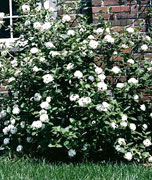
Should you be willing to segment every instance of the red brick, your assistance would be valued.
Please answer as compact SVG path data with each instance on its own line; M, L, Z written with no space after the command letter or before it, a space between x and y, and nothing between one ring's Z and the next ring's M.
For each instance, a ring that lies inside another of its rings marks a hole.
M92 2L92 6L95 7L100 7L101 5L101 1L97 0L93 0Z
M130 12L130 7L128 6L116 6L112 7L112 8L111 12L115 13L116 12ZM107 12L108 8L106 7L93 7L92 9L93 13L98 13L101 9L102 11L103 12Z
M1 88L0 86L0 91L5 91L6 89L5 85L4 87L3 85Z
M124 2L121 3L120 0L104 0L104 4L105 6L118 5L122 5L123 4L124 6Z

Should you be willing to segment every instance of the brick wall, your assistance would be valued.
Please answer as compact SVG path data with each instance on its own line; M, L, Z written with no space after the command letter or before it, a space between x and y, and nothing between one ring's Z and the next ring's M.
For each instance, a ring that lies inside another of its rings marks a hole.
M150 0L141 0L141 4L137 3L137 1L133 0L92 0L92 7L94 23L98 21L99 10L100 11L101 9L104 14L105 19L111 19L111 22L112 26L117 27L121 27L131 25L135 26L139 26L139 22L140 23L145 21L145 16L146 16L145 12L147 8L148 7L150 6L152 1ZM112 7L111 14L106 14L106 10L107 11L109 7ZM145 31L147 27L143 27L143 31ZM152 23L152 20L151 21Z
M152 7L152 0L143 0L139 1L142 2L139 4L137 0L92 0L92 5L93 21L95 24L98 20L99 15L100 13L98 12L102 10L102 11L104 15L104 18L108 20L109 19L112 25L116 31L121 31L123 27L127 26L131 26L138 27L139 29L139 24L142 23L141 29L144 33L145 32L148 30L150 23L152 26L152 17L148 19L148 25L145 19L146 18L146 14L147 8ZM146 53L146 56L151 59L152 59L152 47L150 51ZM106 13L109 7L113 8L112 9L110 14L108 14Z
M152 0L141 0L141 4L137 3L137 1L133 0L92 0L92 5L93 21L95 24L98 20L98 18L101 10L104 15L104 19L110 20L111 24L115 30L119 32L122 31L123 27L128 26L138 27L139 29L139 25L142 23L141 29L140 30L144 32L148 32L149 24L151 24L152 26L152 17L150 18L148 18L148 23L147 25L146 14L147 8L152 7ZM144 94L143 100L148 100L152 99L152 91L149 94ZM146 57L150 60L152 59L152 48L150 48L150 51L145 53ZM112 9L108 15L107 11L109 7L110 8L111 7ZM137 54L137 56L140 56L140 54ZM151 85L150 89L152 90L152 87Z

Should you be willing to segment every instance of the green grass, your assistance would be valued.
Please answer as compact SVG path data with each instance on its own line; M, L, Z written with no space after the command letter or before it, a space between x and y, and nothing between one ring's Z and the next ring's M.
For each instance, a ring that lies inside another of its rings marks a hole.
M0 160L0 180L152 180L152 167L148 167L140 165L132 164L126 164L120 163L122 164L102 163L97 163L99 164L92 163L64 164L66 163L58 164L54 164L48 163L44 161L37 161L26 159L20 158L22 159L10 160L5 157L1 157Z

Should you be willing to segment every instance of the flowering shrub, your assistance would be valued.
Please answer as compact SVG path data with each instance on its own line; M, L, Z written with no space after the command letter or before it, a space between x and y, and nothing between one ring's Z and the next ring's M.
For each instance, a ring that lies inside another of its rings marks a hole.
M145 54L151 44L151 37L141 33L138 30L131 27L125 28L122 33L115 32L108 22L104 21L101 15L101 21L97 24L88 25L86 17L82 15L71 15L73 10L70 6L68 7L63 3L59 4L63 10L64 14L55 18L53 17L54 10L46 7L42 9L34 7L32 1L21 1L20 12L24 15L28 15L22 18L22 23L18 24L18 28L22 34L16 43L16 47L21 50L9 58L6 55L9 50L2 54L1 61L1 71L2 75L1 81L8 80L8 87L12 89L8 96L4 98L4 102L0 113L1 121L2 136L3 140L2 147L21 153L35 154L39 153L43 154L54 149L61 149L66 152L71 158L79 154L86 157L92 154L102 155L103 159L114 154L124 158L129 161L133 160L138 161L147 161L152 162L151 126L152 114L151 110L152 104L149 100L143 101L143 95L150 92L150 86L152 82L152 61L146 58ZM79 21L77 25L73 27L74 19Z

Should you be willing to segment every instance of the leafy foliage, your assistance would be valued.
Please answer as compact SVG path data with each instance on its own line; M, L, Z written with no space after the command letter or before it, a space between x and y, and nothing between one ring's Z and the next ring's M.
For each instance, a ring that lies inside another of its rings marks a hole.
M104 21L102 15L98 24L94 24L88 25L86 17L80 14L71 14L76 10L70 5L59 2L60 9L64 13L54 18L54 9L43 8L35 7L34 1L20 1L21 5L19 10L23 17L18 25L18 29L22 34L14 46L21 51L16 52L14 57L7 57L6 55L10 50L2 52L1 63L1 82L8 80L8 87L12 89L10 95L5 97L1 112L2 147L7 148L14 152L30 154L35 154L39 153L44 155L58 150L65 152L71 157L79 155L86 157L96 154L104 159L117 155L116 157L123 157L128 160L145 161L151 161L151 121L152 115L151 111L152 105L150 100L143 101L143 94L150 93L150 86L152 82L152 61L146 58L145 53L148 51L151 44L151 38L131 27L125 28L123 32L119 33L114 31L107 21ZM75 7L80 7L75 2ZM77 20L77 26L73 25Z

